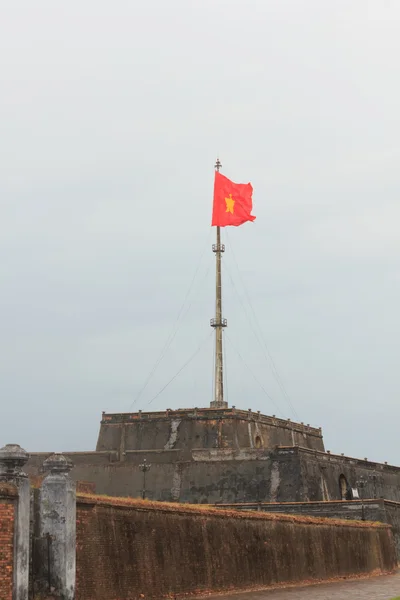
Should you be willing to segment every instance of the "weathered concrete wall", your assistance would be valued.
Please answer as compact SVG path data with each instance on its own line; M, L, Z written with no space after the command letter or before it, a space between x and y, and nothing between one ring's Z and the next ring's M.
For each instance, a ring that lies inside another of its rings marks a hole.
M309 451L299 447L298 451L300 459L301 477L303 484L300 498L305 501L333 500L342 499L339 480L344 475L348 488L358 488L359 479L364 479L365 487L359 490L359 494L366 498L384 498L395 501L400 501L400 468L385 464L376 463L365 460L319 452Z
M106 462L102 465L90 463L91 455L86 456L88 463L81 462L75 463L71 475L75 481L93 482L97 493L113 496L123 496L140 497L143 489L143 475L139 467L145 457L151 467L146 476L146 497L153 500L186 502L193 503L240 502L256 500L272 500L277 501L300 500L301 481L300 476L300 465L297 449L262 450L251 449L236 451L216 449L193 451L192 460L182 460L182 454L178 451L129 452L122 462ZM27 468L33 477L39 471L33 460ZM72 453L64 454L74 462L76 455Z
M15 514L18 495L17 488L13 485L0 482L0 600L13 600L14 555L14 534Z
M97 446L97 451L113 451L122 454L130 450L184 450L222 448L230 448L238 450L242 448L273 448L277 445L286 446L298 446L323 451L324 447L321 430L310 426L252 412L233 409L182 409L173 411L169 410L161 412L113 414L103 414Z
M77 514L77 600L108 600L145 598L160 598L169 594L241 589L248 587L352 575L393 569L396 563L392 532L387 526L252 513L241 513L178 505L94 497L78 497Z
M218 448L186 450L126 451L120 462L115 453L66 453L75 465L71 474L75 481L93 482L97 493L113 496L123 496L140 497L143 489L143 476L139 466L145 457L151 468L146 477L146 497L154 500L199 503L269 501L277 502L335 500L341 499L340 477L345 476L349 488L357 488L361 477L367 485L358 491L363 497L376 498L382 496L393 501L400 500L400 469L389 465L374 463L352 458L313 451L298 447L279 447L272 450L263 448L244 448L237 450L229 448ZM43 461L48 455L33 455L27 466L27 470L32 476L36 476Z
M73 464L78 466L81 465L101 466L109 463L118 462L119 458L117 453L109 452L71 452L62 454L68 455ZM51 456L54 452L32 452L30 455L26 470L32 476L36 477L41 474L44 461Z
M377 519L377 520L391 524L392 528L397 555L400 564L400 503L393 502L387 501L381 501L381 505L383 503L384 508L385 518L381 518Z

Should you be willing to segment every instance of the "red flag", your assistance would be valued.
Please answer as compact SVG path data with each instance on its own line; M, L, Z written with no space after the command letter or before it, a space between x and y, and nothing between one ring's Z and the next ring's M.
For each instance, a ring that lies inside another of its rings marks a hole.
M215 174L214 195L212 222L212 226L217 226L221 227L230 226L238 226L247 221L254 221L256 217L251 215L252 207L252 193L253 189L251 184L237 184L231 181L216 170Z

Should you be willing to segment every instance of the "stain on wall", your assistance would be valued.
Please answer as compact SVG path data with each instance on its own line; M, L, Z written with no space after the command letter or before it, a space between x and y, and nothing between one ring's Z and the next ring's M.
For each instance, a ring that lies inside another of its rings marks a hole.
M277 500L278 493L280 481L279 470L279 463L276 461L272 462L271 475L270 496L271 502L276 502Z
M164 447L164 450L170 450L174 448L176 444L178 435L178 429L181 422L182 421L178 419L176 420L171 420L170 425L170 433L169 438L167 442Z
M182 474L182 469L180 463L176 464L175 469L173 474L173 478L171 492L171 500L174 501L179 501L180 496L181 492Z

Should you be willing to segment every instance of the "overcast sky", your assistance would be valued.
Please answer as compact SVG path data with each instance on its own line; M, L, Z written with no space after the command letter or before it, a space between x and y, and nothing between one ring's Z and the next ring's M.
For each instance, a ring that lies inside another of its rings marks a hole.
M322 426L327 450L399 464L398 425L400 418L399 346L400 269L399 204L400 118L400 3L395 0L151 0L76 0L71 2L0 0L0 444L19 443L29 451L94 450L102 412L208 406L212 396L213 337L209 322L214 313L215 267L211 246L216 232L210 228L215 158L219 154L224 174L236 182L253 183L256 221L224 232L224 315L230 324L226 333L227 397L230 404ZM169 338L168 348L144 391L140 393ZM269 355L273 360L288 396L276 382Z

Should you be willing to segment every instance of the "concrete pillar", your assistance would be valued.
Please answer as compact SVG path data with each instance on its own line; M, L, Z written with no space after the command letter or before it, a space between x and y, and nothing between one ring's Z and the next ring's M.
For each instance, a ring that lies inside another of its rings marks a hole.
M55 596L63 600L75 600L76 554L76 487L69 475L72 465L71 461L61 454L53 454L43 463L43 470L48 472L42 483L39 504L39 534L42 540L47 540L48 567L45 566L49 591Z
M29 553L30 531L30 485L28 477L23 471L23 467L29 457L28 453L17 444L9 444L0 449L0 481L10 483L16 486L18 492L18 496L14 526L14 554L13 577L13 600L28 600L29 582Z

